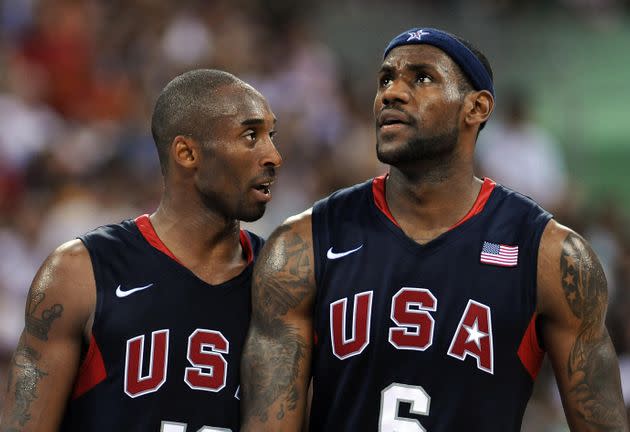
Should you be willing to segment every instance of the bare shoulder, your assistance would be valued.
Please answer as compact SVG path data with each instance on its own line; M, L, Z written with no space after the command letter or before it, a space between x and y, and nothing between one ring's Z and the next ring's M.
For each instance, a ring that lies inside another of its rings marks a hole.
M254 269L253 296L258 308L254 312L255 316L259 312L277 316L286 314L289 310L300 309L310 304L314 294L314 258L312 244L311 219L311 209L298 215L290 217L273 232L264 247Z
M543 313L547 310L552 309L554 303L559 302L568 305L570 311L574 318L580 319L595 313L600 320L605 313L607 301L607 286L603 269L597 256L588 243L584 238L571 229L551 219L544 231L539 248L538 266L539 310Z
M273 232L269 239L271 243L284 240L285 239L297 236L303 241L312 243L312 207L303 212L288 218L279 226Z
M39 269L34 278L28 294L26 309L26 330L41 338L46 338L45 328L38 327L44 317L49 321L62 316L67 319L62 320L68 325L78 330L83 330L82 326L89 318L93 311L96 299L96 287L89 252L80 240L72 240L60 246L48 256Z
M5 404L1 418L0 430L49 431L58 429L78 368L82 340L95 304L95 285L89 253L80 240L73 240L57 248L43 263L34 278L29 291L25 311L25 325L13 358L8 375Z
M607 306L607 284L603 269L596 255L586 240L572 230L551 220L545 229L539 248L538 265L538 311L540 315L542 336L554 370L571 430L580 431L627 431L628 427L621 391L619 369L615 351L605 326L605 318Z
M311 210L306 211L288 219L274 231L265 245L255 265L252 286L252 317L249 332L243 353L241 370L243 391L243 431L280 430L299 430L306 402L312 344L312 312L315 296L314 265L311 226Z
M48 271L53 271L58 272L63 275L68 272L73 273L79 272L92 275L91 262L88 250L80 240L74 239L63 244L53 251L43 263L42 268Z
M312 255L311 208L304 212L289 218L276 228L267 241L259 259L257 263L258 270L267 269L270 271L277 271L282 269L288 264L287 260L296 254L304 255L304 253Z

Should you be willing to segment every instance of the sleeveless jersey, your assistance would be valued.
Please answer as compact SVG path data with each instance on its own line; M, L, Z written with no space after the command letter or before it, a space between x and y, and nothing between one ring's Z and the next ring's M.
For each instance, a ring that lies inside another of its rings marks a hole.
M264 241L252 233L241 230L241 243L249 263L241 274L220 285L210 285L201 280L179 262L159 239L145 215L119 224L101 227L80 237L89 252L96 282L97 298L91 341L88 352L78 374L72 398L68 405L61 430L103 432L119 431L132 432L239 431L239 375L241 351L248 328L250 313L250 290L253 261Z
M542 233L551 216L530 199L486 179L473 209L460 223L427 244L420 245L405 235L389 211L384 196L384 176L333 194L313 205L312 222L317 290L314 322L315 340L312 363L313 393L310 431L450 432L454 431L519 432L522 418L543 353L538 344L535 327L537 255Z

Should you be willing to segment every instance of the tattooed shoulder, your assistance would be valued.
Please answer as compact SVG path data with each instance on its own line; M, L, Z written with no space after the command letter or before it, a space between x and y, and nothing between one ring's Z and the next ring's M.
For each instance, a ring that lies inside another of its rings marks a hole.
M306 235L303 228L287 224L280 227L274 232L265 246L255 266L253 283L254 297L257 307L261 308L264 313L273 316L283 316L290 310L297 307L311 294L314 287L314 276L312 242L310 235Z
M599 316L606 309L607 295L606 280L602 266L591 248L586 241L573 232L569 232L563 242L560 260L561 281L565 297L572 312L577 318L589 320Z
M286 223L274 232L266 244L255 266L252 293L252 324L243 354L242 373L244 416L246 423L254 418L263 423L275 420L280 421L302 409L306 392L299 372L308 360L312 342L306 337L312 333L308 323L315 291L313 262L312 239L310 232L310 217L298 221Z
M47 342L51 336L51 331L60 326L62 321L81 329L91 314L96 303L96 285L92 269L91 259L86 248L79 239L63 244L48 256L38 271L29 290L25 313L25 331L31 336L41 341Z
M625 423L625 410L621 399L617 361L614 349L604 325L607 302L607 292L606 281L603 269L596 255L585 240L570 231L564 239L559 263L561 282L566 301L572 313L579 321L579 326L567 360L567 371L569 382L569 399L579 418L590 426L591 430L604 431L622 431Z
M54 321L61 316L64 309L62 305L58 303L54 303L51 307L39 309L40 304L44 301L46 294L42 292L38 292L29 296L26 308L25 327L27 332L33 336L43 341L47 341L49 332Z

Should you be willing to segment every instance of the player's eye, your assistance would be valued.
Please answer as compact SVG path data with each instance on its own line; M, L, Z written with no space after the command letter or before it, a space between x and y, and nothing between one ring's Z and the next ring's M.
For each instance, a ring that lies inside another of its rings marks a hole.
M272 130L269 134L270 137L272 141L273 141L275 137L277 132L274 130Z
M380 76L378 82L380 87L383 87L387 85L392 82L391 76L387 75Z
M428 83L432 82L432 78L428 75L425 73L418 73L416 77L416 81L420 83Z
M257 139L257 135L256 131L250 130L249 130L242 135L249 141L254 141Z

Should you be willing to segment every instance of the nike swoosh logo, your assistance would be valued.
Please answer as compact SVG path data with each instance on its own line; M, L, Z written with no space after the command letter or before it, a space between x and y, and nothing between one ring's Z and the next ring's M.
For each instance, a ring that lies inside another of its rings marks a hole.
M362 248L363 244L360 245L360 246L354 249L342 252L337 253L333 252L333 248L331 247L327 252L327 258L330 259L338 259L353 253L357 251Z
M154 285L155 284L151 283L149 284L144 286L138 287L123 291L121 288L121 285L118 286L116 290L116 296L120 298L122 298L130 295L134 293L148 288Z

